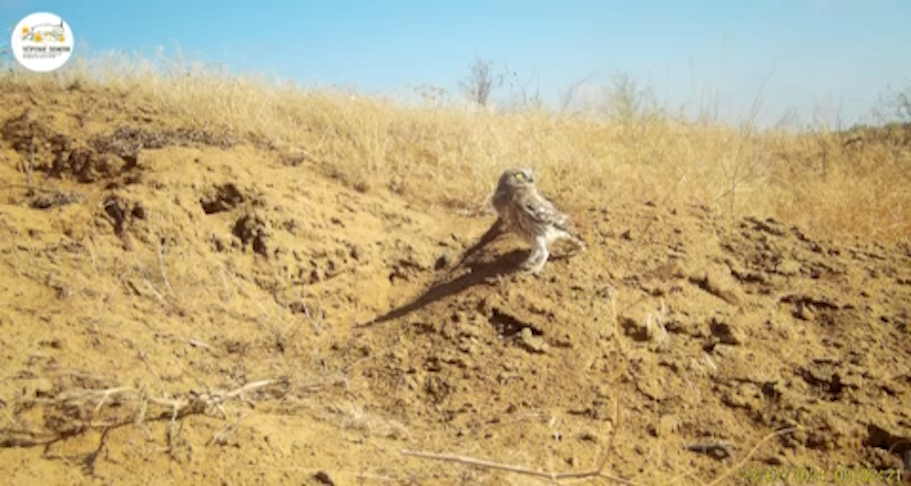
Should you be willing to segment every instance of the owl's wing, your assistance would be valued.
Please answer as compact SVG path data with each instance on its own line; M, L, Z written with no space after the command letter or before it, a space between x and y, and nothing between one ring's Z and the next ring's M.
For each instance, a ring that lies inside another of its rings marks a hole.
M552 202L542 196L534 198L529 198L522 207L523 211L535 221L542 224L552 225L560 229L568 230L569 222L568 216L558 210Z

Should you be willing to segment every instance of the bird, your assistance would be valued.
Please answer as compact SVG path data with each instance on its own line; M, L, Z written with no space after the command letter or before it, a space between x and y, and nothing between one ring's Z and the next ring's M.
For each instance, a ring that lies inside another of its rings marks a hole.
M496 189L492 197L492 204L505 230L514 232L533 247L528 258L520 268L538 276L544 269L550 254L549 247L558 240L569 240L577 251L584 251L586 247L585 243L571 231L569 217L558 209L552 202L540 193L535 185L535 174L532 168L525 167L508 169L502 172Z

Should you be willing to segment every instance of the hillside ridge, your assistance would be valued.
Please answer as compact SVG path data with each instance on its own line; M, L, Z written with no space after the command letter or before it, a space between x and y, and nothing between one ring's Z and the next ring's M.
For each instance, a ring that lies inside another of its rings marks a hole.
M691 199L612 192L609 180L597 191L580 191L552 165L543 170L544 191L571 215L589 249L571 257L558 247L540 278L515 271L529 249L516 237L499 237L465 255L495 222L480 190L470 198L442 183L435 193L424 169L414 168L415 180L379 175L366 167L357 178L326 161L327 148L316 144L331 129L313 129L314 146L296 145L225 124L188 118L160 109L141 96L80 86L70 89L20 87L7 91L0 119L0 331L2 374L0 389L0 472L14 483L295 483L523 484L520 474L401 455L403 449L455 454L547 471L590 471L606 459L604 473L642 484L705 484L720 477L766 439L729 481L748 485L750 474L813 467L830 477L840 468L911 476L911 329L911 245L826 234L774 217L731 214ZM443 166L429 151L413 160Z

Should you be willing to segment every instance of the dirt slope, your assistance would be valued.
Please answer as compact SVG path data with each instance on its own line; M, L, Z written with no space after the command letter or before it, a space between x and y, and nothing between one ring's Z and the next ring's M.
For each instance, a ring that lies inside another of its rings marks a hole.
M760 218L726 221L706 208L574 193L556 181L542 182L559 205L572 214L589 251L552 260L540 279L512 272L528 251L516 238L501 237L460 263L462 256L494 222L490 213L467 214L406 200L391 187L350 187L315 160L225 128L197 125L147 112L135 101L98 90L75 89L41 96L27 90L5 93L0 120L0 473L15 484L258 484L528 484L528 476L402 455L402 449L466 456L551 472L591 471L606 457L604 473L643 484L705 484L729 471L771 432L798 426L762 443L745 465L722 483L749 483L754 475L814 468L830 482L841 468L891 475L911 466L911 248L857 241L825 241L783 222Z

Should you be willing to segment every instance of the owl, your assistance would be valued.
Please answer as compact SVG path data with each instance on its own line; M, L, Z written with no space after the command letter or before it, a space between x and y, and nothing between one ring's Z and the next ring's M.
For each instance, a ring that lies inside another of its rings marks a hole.
M509 231L513 231L532 246L532 250L522 268L536 275L541 273L549 257L549 248L552 243L562 239L569 240L580 252L586 248L583 241L571 233L569 226L569 217L556 208L553 203L539 193L535 185L534 171L530 167L505 170L501 175L495 192L492 198L492 203L501 221Z

